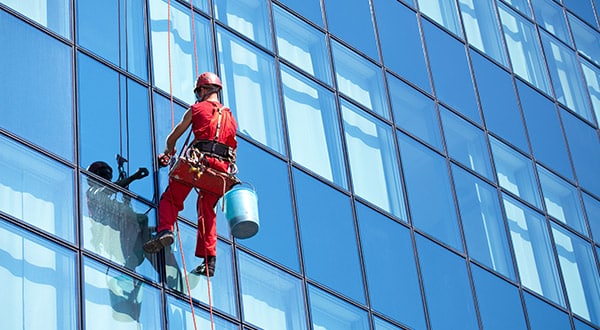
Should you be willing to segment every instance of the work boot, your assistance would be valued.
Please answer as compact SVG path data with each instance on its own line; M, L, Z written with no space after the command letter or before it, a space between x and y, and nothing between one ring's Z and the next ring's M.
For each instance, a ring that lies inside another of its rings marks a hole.
M210 277L214 276L216 264L216 256L208 256L208 259L205 259L199 266L195 268L192 272L199 275L207 276L207 272L208 273L208 277Z
M145 252L153 254L158 252L165 247L171 245L174 241L174 235L172 231L168 230L164 230L159 232L155 237L144 244L143 248Z

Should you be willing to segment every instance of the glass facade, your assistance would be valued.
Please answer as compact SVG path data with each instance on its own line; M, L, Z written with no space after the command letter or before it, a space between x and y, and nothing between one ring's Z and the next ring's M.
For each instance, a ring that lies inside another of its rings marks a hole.
M0 203L0 278L3 284L0 318L7 329L271 329L275 330L502 329L600 329L600 0L107 0L0 0ZM215 277L208 279L188 272L202 261L194 256L196 228L195 193L190 195L180 216L175 244L155 256L141 250L157 225L158 196L166 187L168 174L155 160L171 127L194 100L193 85L198 72L215 71L223 80L222 99L238 120L238 178L255 186L259 200L260 232L247 240L234 238L218 203L218 263ZM97 161L107 162L115 174L129 175L145 167L151 174L124 186L90 172L90 166Z

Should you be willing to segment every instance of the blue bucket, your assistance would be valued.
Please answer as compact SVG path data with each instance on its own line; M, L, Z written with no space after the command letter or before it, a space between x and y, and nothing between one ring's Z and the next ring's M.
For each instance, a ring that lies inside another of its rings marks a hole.
M257 233L259 228L258 205L257 195L253 188L243 186L243 184L239 184L235 186L224 195L224 214L229 224L232 235L236 238L241 239L249 238L253 236Z

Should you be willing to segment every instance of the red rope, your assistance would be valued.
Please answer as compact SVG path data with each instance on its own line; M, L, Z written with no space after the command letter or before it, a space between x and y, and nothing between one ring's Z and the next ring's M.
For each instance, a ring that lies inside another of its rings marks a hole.
M195 16L193 4L193 0L190 0L191 20L191 37L193 45L194 52L195 72L195 77L197 77L199 72L198 67L197 44L196 46L195 24L195 20L194 18Z
M213 310L211 290L211 283L209 274L208 261L208 252L205 247L204 261L205 267L205 273L207 281L207 290L209 305L209 311L211 326L211 330L214 330ZM201 206L198 211L200 212L199 221L202 225L202 239L205 240L206 234L204 216ZM203 197L200 191L196 191L201 199Z

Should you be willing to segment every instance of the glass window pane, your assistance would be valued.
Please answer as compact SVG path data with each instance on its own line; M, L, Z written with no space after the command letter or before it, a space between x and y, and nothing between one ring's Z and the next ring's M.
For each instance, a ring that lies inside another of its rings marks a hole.
M501 0L504 2L508 4L525 15L531 18L532 14L529 5L528 0Z
M374 0L373 5L375 10L383 57L384 65L402 76L426 91L431 92L431 87L428 75L422 42L418 26L417 17L414 12L403 5L394 0Z
M366 271L367 283L369 288L370 302L372 308L414 329L424 329L426 325L418 279L413 248L409 230L405 227L368 207L357 202L357 213L359 224L361 244Z
M243 252L239 251L238 256L241 295L244 320L258 327L266 329L274 329L291 330L307 328L304 304L303 286L300 280L260 261Z
M388 73L388 82L393 113L396 126L416 136L439 150L443 150L442 140L439 123L434 101L428 97L394 76Z
M588 90L594 110L596 117L596 122L600 124L600 69L592 64L582 59L581 61L582 65L583 72L586 80Z
M258 210L260 217L260 228L256 235L250 238L236 241L237 244L243 245L295 271L300 272L300 268L296 230L292 208L292 201L287 163L240 139L238 143L236 162L240 171L237 177L244 182L249 182L255 187L259 201Z
M541 34L547 61L557 100L568 107L587 120L593 123L593 115L587 97L587 91L575 53L569 48L565 46L543 31Z
M481 119L476 101L474 89L469 67L467 61L465 45L458 41L429 22L423 20L423 26L428 52L436 95L439 99L477 123L481 123Z
M491 138L490 141L496 169L498 181L501 187L518 196L528 202L541 209L542 206L540 198L540 194L537 187L532 161L495 138Z
M466 267L465 260L459 256L420 235L416 235L416 240L420 263L424 289L427 301L431 328L436 329L479 329L477 321L474 303Z
M504 66L508 66L507 56L503 47L502 33L499 27L499 24L494 7L495 0L459 0L460 9L467 37L469 43L493 58Z
M167 0L149 0L153 71L153 77L155 86L167 92L171 92L176 97L190 104L195 102L193 90L198 71L214 71L214 61L211 35L209 21L197 13L194 17L194 25L195 31L192 31L192 22L190 8L171 1L170 20L171 31L169 32L167 24L168 20L167 14L169 13ZM224 83L225 89L229 86ZM169 38L171 43L169 48Z
M419 10L458 36L462 37L461 25L457 7L454 1L440 0L419 0Z
M106 265L96 262L85 257L82 277L84 278L83 293L85 306L84 311L85 329L107 329L132 328L140 328L152 330L161 330L161 313L155 312L161 309L160 291L152 286L115 270Z
M292 159L323 177L347 189L347 181L344 163L338 114L333 93L304 77L282 64L281 74L283 97L286 114Z
M528 152L529 148L517 97L515 93L512 76L507 72L502 69L476 52L471 51L471 57L481 105L486 126L488 130L502 137L521 150Z
M271 29L268 12L268 2L257 0L247 0L243 1L231 0L215 0L214 7L215 17L228 26L268 49L272 49L272 44Z
M489 179L493 181L493 172L485 134L481 129L471 124L444 107L440 107L442 121L444 129L444 133L449 156Z
M589 60L598 65L600 65L600 57L597 55L600 54L600 33L570 13L568 13L569 22L571 27L577 50Z
M327 329L335 329L356 330L369 329L369 321L367 312L355 306L341 300L311 285L308 287L310 306L312 321L312 328L316 330Z
M327 286L343 294L360 303L365 303L365 298L354 221L351 210L350 200L347 196L322 183L298 170L293 170L296 193L296 200L301 202L296 202L300 234L302 242L305 272L306 276Z
M574 313L600 326L600 278L598 266L595 260L591 244L564 229L555 223L551 223L553 235L564 281L571 309Z
M302 1L288 0L281 0L278 2L285 4L287 7L292 9L319 26L323 27L323 17L321 9L321 0L306 0Z
M526 330L527 328L523 308L517 287L486 271L479 267L472 265L473 278L483 329L490 330L504 330L508 329L515 330Z
M594 17L594 11L593 6L591 0L563 0L563 2L567 8L583 19L589 24L596 27L599 26ZM596 9L598 6L597 1L596 3Z
M15 227L0 219L0 276L0 280L2 284L2 294L5 300L0 311L0 317L2 321L2 327L6 329L22 329L73 330L78 329L78 313L76 267L75 252L57 246L47 241Z
M229 322L215 314L210 315L208 311L195 307L193 316L191 311L189 301L180 300L170 295L167 295L167 316L168 330L195 329L194 322L198 329L210 329L214 326L215 329L224 330L239 330L239 325Z
M337 86L339 91L352 98L371 110L385 118L389 118L389 111L386 106L382 72L380 68L337 42L332 41L332 49L336 74Z
M407 195L411 213L413 225L458 250L463 250L457 216L449 180L446 159L403 134L399 133L398 136L400 147L403 171L407 189Z
M280 7L274 4L273 11L277 36L277 44L279 55L320 80L330 85L332 84L332 76L328 50L325 35L321 32Z
M530 139L534 157L538 161L558 172L569 179L573 179L573 174L571 165L567 151L566 143L556 108L554 103L521 81L517 79L517 85L520 98L520 102Z
M237 119L239 132L267 146L280 153L285 154L283 139L281 114L277 94L277 83L273 58L222 29L217 29L217 34L221 77L224 87L222 92L223 98L223 103L231 107L233 112Z
M2 0L1 3L16 10L40 24L48 28L66 38L71 39L71 0L32 0L28 1L16 0ZM41 51L47 48L40 47ZM3 27L1 31L6 31Z
M342 39L363 53L372 58L378 60L379 58L377 48L374 28L371 13L370 2L362 0L348 0L344 1L330 0L324 0L323 4L326 14L329 31Z
M452 166L459 209L468 250L470 257L482 263L486 266L509 278L515 280L515 276L508 239L496 188L475 177L457 166Z
M73 161L73 94L72 71L72 48L17 19L4 11L0 10L0 44L5 45L0 51L0 82L0 105L1 113L0 128L5 129L30 141L70 161ZM28 0L24 6L33 6Z
M571 39L570 39L566 21L562 6L561 6L552 0L537 0L535 1L531 1L533 8L536 22L541 26L568 45L571 45Z
M374 326L374 330L401 330L403 329L383 320L381 318L374 316L373 319Z
M510 57L513 69L515 73L546 93L550 94L549 82L545 67L540 44L535 30L535 26L507 7L499 3L498 6Z
M3 212L71 242L75 242L74 209L74 183L73 170L38 153L24 147L0 135L0 175L0 210Z
M562 292L556 263L552 250L550 238L547 227L545 218L512 198L504 196L504 207L510 231L521 283L526 287L564 307L565 301Z
M355 193L388 212L406 221L406 212L403 201L403 194L401 186L399 166L394 145L392 128L368 114L355 107L346 101L341 102L343 117L343 121L353 186Z
M591 229L592 237L596 242L600 243L600 201L585 193L582 193L588 221Z
M594 330L598 328L596 328L591 326L576 318L574 318L575 330Z
M567 314L555 307L529 293L525 292L524 294L530 328L532 330L564 329L571 329L569 318Z
M571 184L542 167L538 165L537 168L547 213L551 216L581 233L588 235L583 215L583 211L577 188L571 185Z

